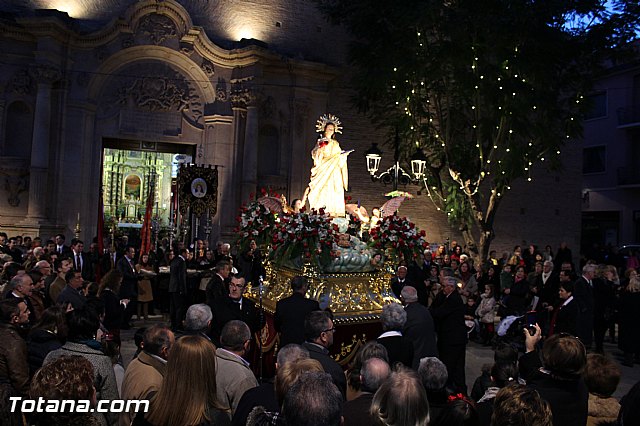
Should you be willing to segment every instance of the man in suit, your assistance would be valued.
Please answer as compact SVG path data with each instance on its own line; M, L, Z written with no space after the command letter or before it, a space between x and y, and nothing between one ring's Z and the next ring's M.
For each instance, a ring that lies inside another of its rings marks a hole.
M536 279L534 286L538 288L538 294L540 298L537 309L538 313L537 317L538 323L543 331L543 335L547 335L554 308L558 305L559 275L554 273L554 266L552 261L548 260L543 263L542 273Z
M274 325L277 332L280 333L280 348L292 343L301 344L305 342L304 329L304 320L309 312L320 310L319 303L315 300L304 298L308 289L308 282L306 278L302 276L296 276L291 279L290 285L292 290L292 295L277 302L274 318Z
M387 362L378 358L371 358L364 361L360 370L361 394L356 398L345 403L343 407L343 412L344 424L348 426L368 426L379 423L370 413L371 403L375 394L378 389L390 375L390 368Z
M222 260L216 263L215 272L206 287L206 302L208 305L213 307L215 300L223 298L227 293L226 284L230 276L232 267L230 261Z
M457 290L457 281L455 277L443 277L443 288L431 305L430 311L435 322L438 339L438 350L441 360L447 367L449 378L448 382L452 391L466 394L465 367L465 355L467 339L467 331L464 318L465 306L460 295Z
M310 358L319 361L325 372L329 374L345 399L346 395L346 379L343 371L339 364L329 356L329 352L328 348L333 344L335 329L333 321L329 312L323 311L313 311L308 314L304 322L306 342L302 345L309 350Z
M62 234L57 234L55 237L55 251L58 255L59 256L70 256L71 254L71 249L67 246L65 245L66 237Z
M86 298L82 292L82 290L84 283L80 272L71 269L65 274L66 285L58 297L57 296L56 304L61 304L65 306L70 303L74 310L83 307L86 303Z
M84 280L92 282L95 281L95 276L93 270L93 265L89 255L83 252L84 246L83 241L74 238L71 242L72 258L74 265L74 269L81 272Z
M408 285L416 287L415 285L408 280L407 277L408 270L406 266L400 265L397 270L396 276L391 279L390 284L392 291L397 298L399 298L401 293L402 288Z
M574 291L573 295L578 305L580 318L577 328L577 337L579 337L587 349L590 348L593 340L594 316L594 309L593 286L592 281L595 277L596 269L596 265L588 264L582 268L582 276L575 281L574 286Z
M135 247L127 245L124 256L119 259L116 265L116 269L123 274L123 278L119 293L119 298L130 300L125 309L123 317L123 323L121 328L126 330L131 328L130 322L131 318L136 310L136 304L138 275L135 269L134 259L135 255Z
M189 250L183 247L179 252L179 255L172 260L170 266L170 278L168 291L170 295L170 309L171 327L173 331L182 330L182 322L185 316L187 307L187 289L186 258Z
M401 300L405 306L405 310L407 314L407 319L403 329L403 336L412 342L414 350L412 369L417 370L421 358L437 356L436 338L434 321L428 309L418 302L417 292L415 288L408 286L401 291Z
M36 313L32 303L29 298L34 290L34 284L32 278L27 274L20 274L11 279L8 285L12 290L6 294L6 299L18 299L24 302L29 310L29 322L33 325L36 321Z
M260 325L259 313L254 302L243 297L246 287L245 278L233 276L227 288L227 293L224 297L215 299L212 309L214 318L212 322L212 333L214 343L218 346L220 342L220 338L223 327L229 322L233 320L239 320L244 322L250 329L252 335L259 331Z

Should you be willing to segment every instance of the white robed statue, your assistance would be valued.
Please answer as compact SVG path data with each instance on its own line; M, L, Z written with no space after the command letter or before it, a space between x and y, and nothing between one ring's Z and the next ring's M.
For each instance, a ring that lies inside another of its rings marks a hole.
M330 114L321 116L317 123L317 131L323 133L322 137L318 139L311 153L314 162L308 187L303 198L303 205L307 198L311 208L317 210L324 208L325 212L334 217L345 217L345 209L344 191L348 189L348 178L347 157L354 150L343 151L335 137L335 133L341 133L340 119Z

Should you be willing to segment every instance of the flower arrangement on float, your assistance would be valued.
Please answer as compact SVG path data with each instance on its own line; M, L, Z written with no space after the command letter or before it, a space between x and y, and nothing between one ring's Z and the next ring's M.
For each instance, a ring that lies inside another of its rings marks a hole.
M395 259L396 263L401 260L410 261L418 257L429 245L425 238L426 234L424 230L419 230L416 225L405 217L391 215L385 217L377 223L378 225L370 230L370 238L369 246L385 252L387 256Z
M265 204L260 202L257 199L252 201L248 205L240 207L240 215L235 218L239 225L234 230L237 236L237 242L241 251L247 249L251 240L255 240L258 247L263 247L271 243L271 238L276 229L277 221L276 213ZM267 195L267 191L263 188L260 193L263 197ZM279 198L279 195L275 193L268 194L274 198ZM254 194L251 194L251 198L254 199Z
M279 216L277 225L271 239L271 250L270 257L277 263L302 260L304 262L310 261L322 266L328 265L336 255L332 249L334 240L338 232L338 226L332 222L330 215L325 213L323 209L307 211L303 209L298 213L283 214Z

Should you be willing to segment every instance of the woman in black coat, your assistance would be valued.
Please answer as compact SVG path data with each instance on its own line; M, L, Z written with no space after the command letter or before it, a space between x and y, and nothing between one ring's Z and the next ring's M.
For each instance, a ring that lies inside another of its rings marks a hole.
M124 276L116 269L112 269L101 279L98 296L105 306L105 316L102 323L107 330L114 335L116 341L120 343L120 328L123 322L124 312L128 300L121 300L119 296L119 290Z
M406 312L401 305L395 303L383 306L381 318L384 332L377 338L377 342L383 345L387 350L389 357L389 364L392 366L399 362L410 368L412 367L414 349L412 342L402 335L402 330L406 322L407 316Z

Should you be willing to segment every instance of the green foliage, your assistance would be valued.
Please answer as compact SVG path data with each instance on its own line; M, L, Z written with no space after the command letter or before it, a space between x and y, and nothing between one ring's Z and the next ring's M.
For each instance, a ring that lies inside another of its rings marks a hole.
M533 2L528 0L405 0L398 2L362 0L317 0L319 6L333 22L345 26L352 36L350 55L355 75L352 84L356 91L355 104L392 137L397 130L403 142L403 156L410 154L416 146L422 148L429 159L427 183L432 200L454 223L463 227L475 223L477 232L492 227L493 218L498 201L516 178L530 178L531 166L542 161L549 167L559 168L562 145L581 135L581 114L585 106L583 99L606 60L614 59L637 33L640 9L637 2L592 0L581 1L551 0Z

